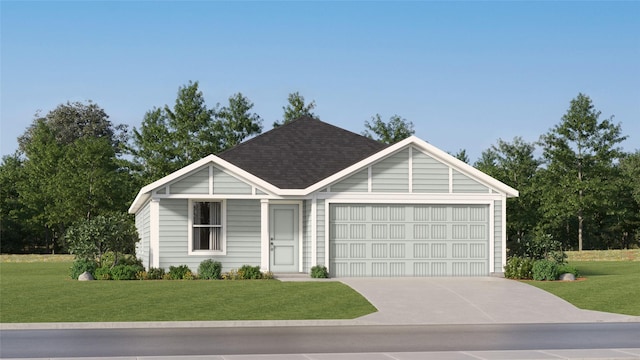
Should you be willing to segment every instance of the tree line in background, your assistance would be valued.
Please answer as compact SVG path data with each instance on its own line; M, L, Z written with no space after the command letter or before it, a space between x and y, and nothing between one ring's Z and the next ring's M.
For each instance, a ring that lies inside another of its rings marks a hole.
M125 125L113 125L105 111L93 102L62 104L45 115L37 113L32 123L18 140L19 148L15 154L3 157L0 169L0 251L5 252L61 252L79 246L65 243L65 233L77 234L99 218L100 222L121 221L136 193L141 187L208 155L220 153L263 131L262 118L252 111L254 104L241 93L232 94L225 105L207 106L196 81L179 88L175 104L151 109L145 114L140 127L130 131ZM589 97L579 94L571 103L560 123L541 136L537 143L528 143L518 137L511 142L501 140L485 151L473 166L520 191L520 198L507 199L508 248L516 253L525 253L554 241L566 249L628 248L638 246L640 239L640 152L624 153L618 146L624 139L620 125L613 123L612 118L601 120ZM362 135L390 145L414 134L413 123L395 114L386 122L377 114L364 124ZM283 107L283 118L274 122L273 128L303 116L316 118L314 101L306 103L304 97L296 92L289 95L287 105ZM92 247L101 251L122 251L106 247L108 243L96 242ZM469 164L466 151L462 149L453 156ZM121 231L128 234L130 227Z

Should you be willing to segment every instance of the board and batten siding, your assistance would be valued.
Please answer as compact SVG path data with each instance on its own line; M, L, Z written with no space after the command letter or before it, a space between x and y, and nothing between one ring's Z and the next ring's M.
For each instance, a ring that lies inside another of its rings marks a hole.
M223 256L201 255L188 255L188 199L161 199L160 204L159 218L160 254L160 267L168 270L169 266L187 265L192 271L196 272L200 263L206 259L213 259L221 262L223 266L223 272L238 268L245 264L255 266L260 264L260 202L256 200L227 200L226 205L226 237L227 254Z
M136 244L135 250L136 252L136 257L142 260L142 263L145 268L149 268L150 235L150 202L147 202L135 215L135 223L138 234L140 240Z

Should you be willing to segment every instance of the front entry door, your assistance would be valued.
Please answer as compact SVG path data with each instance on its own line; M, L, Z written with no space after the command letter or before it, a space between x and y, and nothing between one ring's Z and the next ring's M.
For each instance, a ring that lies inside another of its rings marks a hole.
M270 205L269 212L270 226L269 230L270 242L270 270L274 272L298 272L298 248L299 238L298 233L299 229L298 220L298 215L299 209L298 205Z

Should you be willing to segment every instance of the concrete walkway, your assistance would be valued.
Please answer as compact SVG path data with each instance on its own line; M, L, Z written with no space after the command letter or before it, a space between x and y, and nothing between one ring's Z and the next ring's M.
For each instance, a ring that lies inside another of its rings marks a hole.
M517 281L501 278L487 277L485 278L344 278L340 280L360 293L377 308L378 312L359 318L359 321L378 324L505 324L604 322L640 322L640 317L584 310L580 309L558 297L532 286Z

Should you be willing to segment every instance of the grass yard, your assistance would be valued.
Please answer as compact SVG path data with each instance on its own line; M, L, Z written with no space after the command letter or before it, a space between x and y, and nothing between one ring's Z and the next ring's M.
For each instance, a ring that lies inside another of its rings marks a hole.
M527 283L542 289L562 298L580 308L584 309L631 315L640 316L640 261L570 261L569 263L577 268L582 276L587 279L573 282L555 282L527 281ZM598 256L594 254L590 256Z
M108 322L131 321L200 321L223 320L284 320L307 319L351 319L377 311L366 299L344 284L337 282L296 282L284 283L274 280L208 281L98 281L82 282L71 280L68 276L71 261L37 261L26 257L10 259L3 255L0 264L0 323L31 322Z

